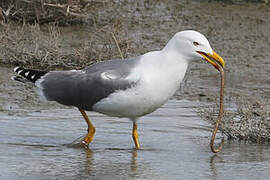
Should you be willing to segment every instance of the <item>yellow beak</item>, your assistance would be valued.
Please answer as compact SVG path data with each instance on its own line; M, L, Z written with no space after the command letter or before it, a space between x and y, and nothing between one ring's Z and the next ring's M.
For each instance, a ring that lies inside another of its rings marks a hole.
M218 70L218 66L217 63L219 63L222 67L223 69L225 65L225 63L222 57L217 54L217 53L213 51L213 54L205 53L200 51L196 51L203 56L205 60L209 62L211 64Z

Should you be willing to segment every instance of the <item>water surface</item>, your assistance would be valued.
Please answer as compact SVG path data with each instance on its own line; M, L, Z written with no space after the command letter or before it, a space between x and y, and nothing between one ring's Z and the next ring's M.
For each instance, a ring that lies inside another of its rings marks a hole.
M8 97L11 101L6 101L0 112L0 179L267 179L270 166L270 146L227 141L222 152L216 155L211 152L209 146L211 131L211 126L200 118L195 109L206 104L184 100L171 100L157 111L140 119L138 125L142 150L135 150L131 135L132 123L127 119L114 118L91 112L88 113L96 128L96 135L88 150L79 145L79 138L85 135L87 127L78 110L74 108L68 108L52 103L43 102L36 97L30 85L22 85L8 80L12 70L7 68L1 68L1 72L5 72L6 76L1 81L1 95L1 101ZM20 93L11 93L16 90Z

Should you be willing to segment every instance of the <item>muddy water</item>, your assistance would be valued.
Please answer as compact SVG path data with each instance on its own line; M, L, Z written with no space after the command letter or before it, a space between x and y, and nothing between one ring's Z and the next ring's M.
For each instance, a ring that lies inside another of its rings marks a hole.
M43 102L36 97L31 86L13 82L9 80L13 69L0 67L1 74L0 97L1 101L0 120L0 179L260 179L267 179L269 176L268 171L270 167L270 145L258 145L227 141L222 152L215 156L209 149L209 138L211 134L211 126L200 118L196 113L196 108L206 104L197 101L179 100L171 100L156 112L142 118L139 122L139 130L142 149L137 151L133 149L134 145L131 136L132 123L127 119L118 119L90 112L88 112L97 130L95 138L89 149L82 148L79 144L80 139L86 132L86 124L76 109L63 107L54 103Z

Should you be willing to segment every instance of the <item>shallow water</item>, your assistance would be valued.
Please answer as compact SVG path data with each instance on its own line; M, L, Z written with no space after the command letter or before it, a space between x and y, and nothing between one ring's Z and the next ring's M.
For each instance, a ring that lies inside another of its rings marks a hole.
M85 135L87 127L78 110L73 108L68 108L52 103L43 102L36 97L30 85L24 85L8 80L13 71L8 68L1 68L1 83L0 87L2 106L0 113L0 179L267 179L270 166L270 145L247 144L238 142L227 141L221 153L215 155L210 151L209 143L212 127L196 114L196 108L205 105L205 103L182 100L171 100L157 111L140 119L138 125L142 150L133 150L134 145L131 136L132 123L127 119L118 119L91 112L88 112L96 128L96 136L89 149L80 146L78 138Z

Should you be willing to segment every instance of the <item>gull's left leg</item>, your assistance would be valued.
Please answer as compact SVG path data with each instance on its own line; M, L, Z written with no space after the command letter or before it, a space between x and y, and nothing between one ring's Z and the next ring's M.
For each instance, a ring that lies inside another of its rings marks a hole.
M139 139L137 138L139 138L137 128L137 123L135 119L133 122L133 131L132 135L136 148L136 149L140 149Z
M82 142L84 144L87 146L91 143L94 137L95 132L95 128L89 119L87 115L84 110L83 110L79 108L79 110L84 118L88 126L88 134L87 134Z

